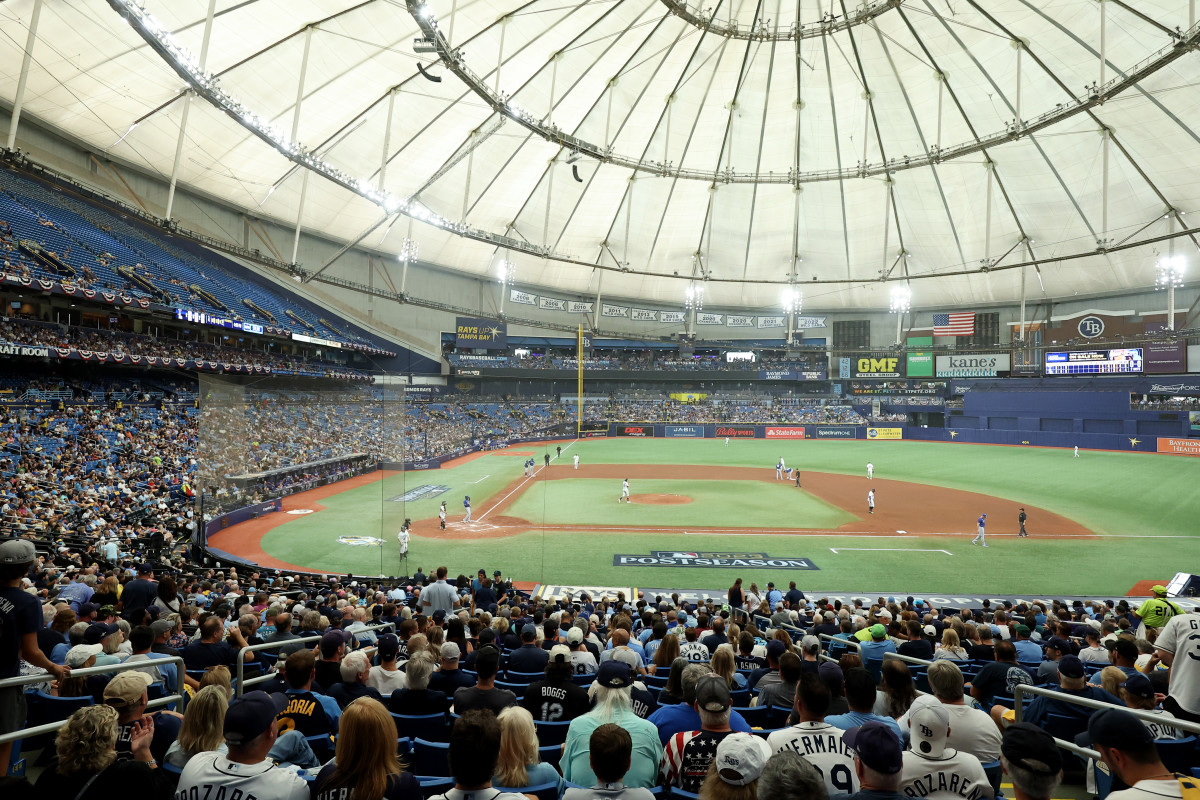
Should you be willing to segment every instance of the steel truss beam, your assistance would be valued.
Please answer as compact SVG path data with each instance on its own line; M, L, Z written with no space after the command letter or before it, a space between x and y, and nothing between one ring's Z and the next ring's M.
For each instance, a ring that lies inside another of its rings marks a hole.
M668 163L614 153L610 146L597 144L564 131L546 116L539 116L522 108L509 97L487 86L484 80L467 65L459 48L452 48L439 29L435 18L419 12L421 0L406 0L409 12L427 40L431 42L448 69L497 112L506 116L546 140L599 161L658 176L707 181L713 183L751 183L800 184L879 175L955 160L1035 133L1100 105L1194 50L1200 48L1200 25L1194 25L1177 39L1154 53L1128 71L1093 89L1084 97L1077 97L1075 102L1061 104L1034 118L1010 123L1006 129L955 145L931 148L929 153L911 157L884 159L877 163L861 163L853 168L801 171L792 166L785 171L739 172L728 166L712 170L686 169Z

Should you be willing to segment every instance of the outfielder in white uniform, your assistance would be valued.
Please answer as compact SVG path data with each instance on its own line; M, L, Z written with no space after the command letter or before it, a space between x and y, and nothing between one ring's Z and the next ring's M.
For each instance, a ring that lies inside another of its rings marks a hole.
M961 800L965 797L978 798L992 798L995 794L978 758L974 755L947 747L946 742L949 730L949 713L939 702L935 701L909 713L909 725L912 745L910 750L904 752L899 792L910 797L920 797L926 800Z
M411 519L406 519L403 526L398 533L397 537L400 547L400 552L402 556L406 556L408 551L410 536L409 528L411 524Z
M725 437L725 438L724 442L726 447L728 446L729 442L729 437Z
M1079 456L1079 450L1078 445L1074 446L1074 458L1078 458Z
M630 492L630 488L628 479L623 479L622 486L622 494L618 501L619 502L625 501L623 502L629 503Z
M873 463L868 462L866 466L867 476L869 480L873 478Z

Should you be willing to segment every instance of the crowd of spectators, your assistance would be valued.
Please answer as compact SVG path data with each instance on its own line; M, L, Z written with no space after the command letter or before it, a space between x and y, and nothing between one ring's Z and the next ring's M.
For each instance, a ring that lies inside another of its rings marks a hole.
M634 352L626 351L598 352L584 359L584 368L590 370L665 371L739 371L756 372L760 370L809 372L825 372L828 367L825 353L816 353L784 356L764 355L755 361L728 361L723 353L684 357L676 353L645 350ZM449 353L446 358L453 366L469 368L502 368L575 370L578 365L578 359L574 352L558 352L551 350L544 353L474 355L463 353Z
M752 399L726 400L708 398L689 401L683 401L666 398L633 400L617 399L585 403L584 419L590 423L632 421L639 422L719 423L743 424L772 423L865 425L868 421L850 406L842 404L835 398L821 400L809 399L801 403L785 402L784 398L766 396Z
M278 374L324 375L334 373L340 376L368 379L366 373L339 363L315 358L302 358L291 354L275 353L228 345L215 345L189 338L171 339L77 326L46 323L15 317L0 318L0 342L4 343L136 356L207 361L222 364L267 368Z
M1045 728L1087 736L1111 779L1131 786L1113 800L1181 796L1155 742L1181 739L1180 721L1200 721L1196 664L1180 657L1197 616L1175 608L1162 591L1136 608L1122 602L985 603L976 608L942 608L914 596L842 601L738 582L723 596L528 596L497 571L451 577L445 566L396 581L317 579L312 576L162 567L123 557L112 563L85 553L45 559L24 541L0 543L0 576L22 637L12 643L24 674L44 677L43 690L65 698L86 695L94 702L64 721L36 787L92 800L118 789L142 791L151 800L223 791L299 800L305 797L417 800L421 781L443 780L448 800L485 789L498 800L520 800L523 793L565 790L571 800L600 796L649 799L637 791L662 786L710 800L783 800L787 798L992 798L1003 766L1022 800L1047 800L1070 764ZM153 686L181 679L192 699L183 713L147 710ZM418 748L405 768L394 743L409 736L448 744L448 758L440 767ZM240 649L260 643L273 646L247 655L251 684L230 690ZM1013 690L1020 683L1045 689L1014 723ZM69 670L132 661L138 669L76 680ZM180 655L187 671L180 677L155 660ZM1 718L7 731L21 724L11 711ZM887 652L910 656L912 663L883 658ZM1072 698L1097 701L1099 708L1071 703ZM1125 709L1153 714L1142 721Z
M1139 395L1131 395L1131 410L1200 410L1200 396Z

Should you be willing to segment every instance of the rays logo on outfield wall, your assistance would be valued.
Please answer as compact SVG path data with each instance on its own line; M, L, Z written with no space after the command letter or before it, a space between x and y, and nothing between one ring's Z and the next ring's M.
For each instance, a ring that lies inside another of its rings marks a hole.
M612 566L661 566L703 568L743 568L819 570L808 558L770 556L766 553L752 552L653 551L646 555L626 554L614 554Z
M383 543L382 539L375 537L351 535L339 536L336 543L357 547L381 547Z
M408 490L406 493L389 498L389 502L414 502L421 499L425 499L435 497L449 490L450 486L440 485L422 485Z

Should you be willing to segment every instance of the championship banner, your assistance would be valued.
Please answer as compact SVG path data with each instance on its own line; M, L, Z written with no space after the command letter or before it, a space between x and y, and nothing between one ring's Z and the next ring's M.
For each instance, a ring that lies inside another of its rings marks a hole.
M616 436L622 436L648 438L654 437L654 427L652 424L642 425L634 425L618 424L616 427Z
M705 313L698 313L696 316L696 320L697 324L706 325L721 325L722 323L723 315L719 314Z
M869 427L867 430L867 439L872 440L901 440L903 437L903 428L873 428Z
M588 314L592 313L593 307L592 302L568 301L566 309L568 313L583 313Z
M483 319L459 317L456 320L456 347L492 349L507 349L507 328L506 323Z
M826 321L827 317L798 316L795 321L796 323L796 329L800 330L818 328L823 328L827 327Z
M904 377L900 358L895 356L873 357L866 356L854 359L853 378L897 378Z
M715 436L718 438L726 437L733 438L755 438L755 427L742 425L717 425L715 431Z
M733 314L727 316L726 323L727 327L754 327L754 317L745 315L731 315Z
M536 305L538 296L530 293L514 289L510 289L509 301L515 303L529 305Z
M664 323L680 323L684 322L684 312L676 311L662 311L660 314L660 321Z
M667 438L704 438L704 425L666 425L664 429L664 436Z
M757 327L761 329L768 328L780 328L784 327L785 321L785 317L781 315L775 315L773 316L758 316L757 321Z
M603 303L601 311L602 316L607 317L622 317L629 318L630 307L628 307Z
M631 318L636 321L657 321L658 317L658 312L654 310L646 309L633 308L631 312Z
M805 439L805 427L783 427L767 426L765 429L765 439Z
M546 310L565 310L567 306L567 302L565 300L541 296L539 302L539 308Z
M1162 453L1179 454L1195 456L1200 456L1200 440L1196 439L1166 438L1159 437L1157 440L1157 452Z

